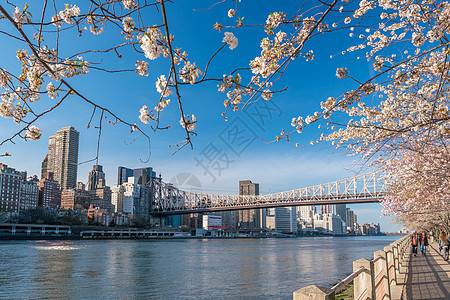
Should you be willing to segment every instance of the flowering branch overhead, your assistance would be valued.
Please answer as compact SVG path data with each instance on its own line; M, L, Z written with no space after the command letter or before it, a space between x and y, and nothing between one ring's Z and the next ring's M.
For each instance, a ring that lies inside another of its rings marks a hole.
M372 1L340 2L336 0L298 3L295 9L280 2L279 9L266 15L247 18L240 1L218 1L201 13L221 10L222 18L209 28L217 34L215 44L201 46L210 54L206 57L194 57L181 47L181 39L170 34L177 22L172 22L169 7L179 5L176 1L159 0L153 2L133 0L91 0L64 4L54 1L20 7L15 0L0 5L2 27L0 37L14 40L22 46L11 51L21 65L16 70L7 62L0 64L0 87L1 91L0 114L2 121L20 124L19 128L3 141L0 146L19 138L30 141L39 139L43 134L39 124L40 119L71 97L77 97L93 108L88 127L96 114L109 125L125 125L138 137L150 138L145 129L147 125L155 131L177 128L182 130L182 139L171 146L176 152L186 146L193 148L193 139L203 124L198 109L203 103L190 104L184 91L212 84L216 86L224 106L223 117L243 109L255 101L277 101L277 95L287 90L288 86L281 86L293 65L315 60L315 53L325 54L329 50L331 58L338 56L349 57L348 61L365 60L372 66L368 76L358 72L354 63L341 65L330 72L348 87L339 94L330 94L316 104L316 110L306 115L302 106L291 120L291 130L282 130L273 140L294 141L297 135L315 124L321 128L321 135L310 143L325 142L370 161L375 165L389 170L401 180L413 180L405 163L420 153L426 153L428 161L444 160L450 134L449 90L450 18L450 3L446 1ZM132 120L127 120L78 88L75 78L88 78L89 72L138 76L151 81L148 85L155 96L140 104L130 101L136 112ZM225 55L239 56L246 42L243 31L252 30L262 36L257 54L244 65L235 65L233 60L221 67L214 64ZM385 206L392 212L414 211L412 206L402 202L408 192L393 185L393 204ZM315 40L342 38L344 33L350 46L343 47L344 43L329 43L328 49L314 49ZM68 47L66 37L75 39L89 34L91 43L74 43ZM432 207L440 201L436 195L425 204L416 199L421 208ZM49 102L51 109L42 109L41 102ZM420 174L428 174L428 169L416 167ZM121 60L119 64L107 63L108 59ZM138 127L136 118L143 123Z

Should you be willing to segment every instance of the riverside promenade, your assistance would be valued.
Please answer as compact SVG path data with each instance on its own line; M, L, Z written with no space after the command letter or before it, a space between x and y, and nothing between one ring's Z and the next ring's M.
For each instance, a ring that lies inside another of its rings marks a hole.
M411 255L411 242L410 235L403 237L381 250L374 252L374 258L370 260L360 259L353 262L353 273L331 288L322 287L314 285L297 290L293 294L293 300L330 300L339 299L389 300L450 299L450 263L444 260L440 254L436 243L430 245L430 251L424 256L420 253L416 256ZM342 298L339 293L344 287L353 282L353 298Z
M403 294L403 299L410 300L427 299L450 299L450 264L448 261L444 261L443 257L439 254L438 245L435 243L431 245L430 250L425 257L420 254L411 257L408 267L407 278Z

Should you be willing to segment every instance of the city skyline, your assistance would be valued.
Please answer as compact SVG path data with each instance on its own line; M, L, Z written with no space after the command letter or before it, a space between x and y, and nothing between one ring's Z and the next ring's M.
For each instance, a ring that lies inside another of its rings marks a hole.
M365 222L366 223L373 223L373 222L377 223L377 220L375 219L364 220L364 217L361 221L361 223ZM247 184L248 186L249 182L251 185L251 181L247 180L245 181L241 181L240 184L242 187L242 184ZM101 171L101 166L95 165L94 166L94 170ZM136 170L142 172L142 170L148 169L152 170L151 166L147 168L143 168L139 169ZM104 179L100 179L101 184L104 185ZM336 208L334 208L334 205L332 209L334 211L338 209ZM155 172L151 172L155 177L156 173ZM136 180L141 180L143 179L136 178ZM345 221L345 220L346 219L341 217L341 219ZM121 167L119 166L118 168L120 169ZM389 229L388 229L385 231L389 231ZM92 174L92 171L89 173ZM101 176L104 177L104 174ZM259 186L260 185L256 184L257 185ZM358 211L358 209L355 210ZM345 206L344 207L345 209Z
M136 123L150 135L150 148L147 140L130 135L130 129L119 124L102 126L98 163L103 166L108 184L116 182L117 165L135 168L151 165L168 180L186 172L195 175L201 183L203 191L230 194L236 194L236 182L249 178L260 183L262 193L275 192L333 181L351 176L360 171L362 163L353 163L354 157L346 157L345 152L339 152L327 142L310 146L309 141L318 139L321 131L316 129L305 129L301 135L292 136L291 142L265 143L274 140L282 129L289 130L292 117L311 114L320 107L319 102L352 88L352 83L335 77L336 68L341 67L345 59L341 57L329 58L328 43L341 42L345 32L329 40L316 42L324 45L323 50L315 52L316 60L291 64L288 74L296 74L287 78L279 88L290 87L285 92L277 94L269 101L261 100L249 106L243 111L227 113L228 122L220 115L224 111L223 100L227 97L218 91L216 83L202 85L195 89L183 85L183 99L187 115L194 113L198 121L193 151L187 147L173 155L175 148L168 148L183 140L185 132L179 124L180 116L174 100L164 110L160 124L171 127L167 130L152 131L150 127L139 122L139 110L144 104L151 108L155 106L159 95L155 88L155 82L165 69L164 60L153 60L147 77L100 73L94 69L79 78L72 78L74 87L79 88L90 98L122 115L131 123ZM91 127L86 129L93 109L80 101L63 102L55 112L41 118L37 124L42 130L41 140L24 142L17 140L15 144L5 144L2 151L12 154L1 161L19 169L28 169L30 174L40 174L40 164L45 155L46 142L55 129L71 125L80 131L79 163L96 159L97 148L99 111L95 113ZM171 5L167 7L174 21L172 33L177 41L184 46L198 66L205 66L211 54L210 50L199 46L199 36L206 43L220 47L223 34L214 30L209 15L225 24L231 22L223 6L218 6L207 13L196 11L187 3L178 3L175 10ZM214 60L212 71L220 75L230 72L230 62L246 66L259 50L257 46L265 34L262 29L251 32L244 30L235 34L239 41L237 49L224 51ZM265 16L277 10L276 3L268 1L256 8L245 2L239 4L239 14L247 15L246 22L260 23L266 21L256 16ZM108 57L107 63L121 67L134 66L137 59L125 50L121 60ZM353 75L367 75L373 72L372 65L364 60L354 61L352 68ZM0 136L6 138L18 128L13 123L1 117L0 122ZM369 219L380 219L381 205L368 205L360 208ZM246 129L246 143L237 143L229 136L237 127ZM0 52L6 56L11 48L17 49L23 45L7 38ZM86 182L92 163L79 165L79 181ZM100 41L87 34L79 38L80 42L92 43L94 48ZM20 62L12 59L5 62L5 68L20 68ZM206 155L217 149L221 154L214 160L209 162ZM101 40L112 37L113 33L106 29ZM352 41L344 41L343 49L351 45ZM288 3L286 9L296 8L294 4ZM202 2L197 7L208 6ZM194 24L206 25L197 28Z
M367 222L366 223L376 222L375 223L381 222L383 228L387 231L396 231L400 229L400 226L395 224L393 225L385 222L377 216L373 216L372 210L369 206L380 206L377 204L365 205L357 204L349 206L361 217L361 223ZM107 165L105 169L105 177L110 183L117 181L113 174L117 174L117 170L112 172L107 171L116 168L119 166L111 166ZM236 188L235 188L226 190L222 189L218 189L217 193L230 194L237 194ZM264 188L263 184L261 189L264 194L276 191L269 188ZM161 174L165 175L164 167L163 165L163 170L156 168L154 169L158 170L158 176L161 172ZM78 178L78 182L87 182L87 179ZM87 174L80 172L80 177L88 175L89 172L86 172ZM171 176L164 176L163 177L164 180L168 181ZM233 184L235 186L234 178L228 178ZM174 170L172 174L177 174L182 172ZM289 187L284 190L292 189L292 187ZM178 167L184 167L179 165L178 165ZM126 165L121 163L120 165ZM207 191L210 192L215 192L213 191ZM336 168L334 170L336 173ZM241 172L244 174L246 172ZM308 165L305 166L308 168ZM206 192L206 190L203 191Z

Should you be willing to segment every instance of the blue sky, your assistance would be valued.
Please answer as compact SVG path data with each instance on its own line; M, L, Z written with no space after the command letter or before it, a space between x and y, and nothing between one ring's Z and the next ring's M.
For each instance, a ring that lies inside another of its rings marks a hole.
M307 62L300 58L294 61L281 80L276 83L275 89L288 88L286 92L276 95L269 101L261 100L244 111L229 114L227 123L220 115L224 110L225 94L217 91L216 82L180 88L185 114L195 114L198 120L197 137L193 137L194 149L185 148L173 156L169 146L184 140L184 131L178 123L180 117L175 97L171 97L171 103L161 115L162 126L171 125L170 130L154 132L138 120L139 110L144 104L151 108L157 104L159 95L154 87L158 75L167 74L168 61L162 58L149 62L149 77L140 77L135 73L109 74L92 70L86 75L69 80L76 88L89 98L109 108L129 122L139 124L151 138L151 156L148 163L141 163L148 157L148 142L141 137L128 146L135 136L123 125L103 125L99 164L104 166L108 186L116 184L118 165L133 168L151 166L167 181L180 173L191 173L200 179L204 191L230 194L238 192L238 181L248 179L259 183L263 193L283 191L343 179L356 173L361 167L353 158L325 143L311 146L309 141L318 137L321 132L317 127L308 129L301 135L295 135L289 143L283 142L267 144L261 140L271 141L282 129L291 130L290 120L298 115L307 116L320 108L320 102L330 96L337 96L353 86L351 82L339 80L334 75L337 67L348 66L354 76L368 77L372 70L369 63L355 58L363 53L329 58L359 41L348 38L349 30L311 40L304 52L313 48L316 60ZM167 3L170 32L175 38L175 45L188 52L190 60L203 69L211 55L221 46L224 31L232 31L239 40L239 46L232 51L226 47L211 63L209 76L221 77L239 67L247 67L250 60L260 54L259 42L265 35L263 28L224 29L221 33L213 29L213 24L234 25L236 20L227 17L227 10L235 7L235 1L227 1L207 11L193 11L209 7L212 1L177 1L173 4ZM13 155L0 161L20 170L27 170L30 175L40 175L41 163L47 152L48 137L63 127L72 125L80 132L79 162L95 158L97 133L95 127L85 128L93 109L77 97L71 97L56 110L35 123L44 131L41 140L27 142L15 139L16 144L7 143L0 148L0 153L7 151ZM75 49L103 49L124 41L119 32L110 26L98 37L86 31L81 38L72 31L61 35L61 56L68 55ZM282 11L290 15L298 9L293 0L285 3L270 1L241 1L235 17L245 17L244 24L260 24L265 22L267 15L275 11ZM378 204L349 206L357 213L360 222L381 222L382 230L391 231L400 229L387 218L380 218L381 208ZM11 71L20 69L20 65L15 56L15 50L27 46L1 35L1 66ZM136 61L145 59L143 55L127 50L120 51L123 57L119 59L113 54L104 55L102 65L118 69L133 69ZM0 118L0 139L5 139L21 127L9 119ZM86 182L93 162L78 166L78 181ZM148 25L161 24L160 14L151 10L143 16ZM40 109L48 108L55 101L44 95L37 105ZM232 133L236 128L245 129L244 137L237 141ZM91 62L99 62L101 57L84 55ZM213 157L207 172L200 164L207 165L207 157ZM243 82L250 79L251 73L242 72ZM1 27L10 29L2 19ZM98 123L98 113L93 123Z

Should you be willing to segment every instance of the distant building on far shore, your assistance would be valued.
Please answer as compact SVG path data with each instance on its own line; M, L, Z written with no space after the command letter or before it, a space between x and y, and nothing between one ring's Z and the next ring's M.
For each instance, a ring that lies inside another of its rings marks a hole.
M67 189L62 191L61 198L61 207L65 209L70 209L74 210L83 209L88 209L90 205L90 193L87 191L83 189Z
M94 165L92 170L89 173L88 181L87 183L87 187L88 191L91 191L96 190L99 185L101 180L103 180L103 185L106 185L105 177L105 173L103 171L103 167L100 165Z
M248 209L246 210L239 210L237 213L238 216L237 221L237 227L241 230L251 230L264 228L265 218L263 215L263 209ZM239 195L259 195L259 183L253 183L249 180L239 181Z
M0 163L0 211L9 212L19 212L20 208L20 204L21 186L22 182L26 179L26 172L17 171L13 168L9 167L6 165Z
M293 234L297 233L297 222L296 211L295 207L279 207L275 208L275 228L276 232L289 234Z
M57 209L61 204L61 195L60 186L58 182L54 178L54 174L51 172L47 172L45 178L43 178L38 182L39 192L39 206L46 208Z
M42 178L49 172L53 173L54 180L58 182L61 189L71 189L76 187L77 181L78 152L79 142L79 133L73 126L68 126L57 131L55 135L49 137L48 153L42 163L42 170L41 174Z
M118 169L118 178L117 185L121 185L129 180L128 179L128 178L133 176L133 170L125 167L119 166Z
M39 196L39 189L34 179L28 181L26 179L22 181L21 180L20 193L20 210L24 210L33 209L37 207L38 206Z
M148 167L132 169L120 166L118 168L118 176L117 185L120 185L127 182L129 177L134 177L138 178L136 184L144 185L149 184L152 179L156 177L156 172L152 170L154 169L152 167Z
M222 217L218 215L206 214L205 213L202 217L202 228L206 230L216 230L216 231L221 229L223 225L222 222Z
M356 216L354 212L349 208L347 208L347 228L348 228L352 231L353 231L355 226L356 220Z

